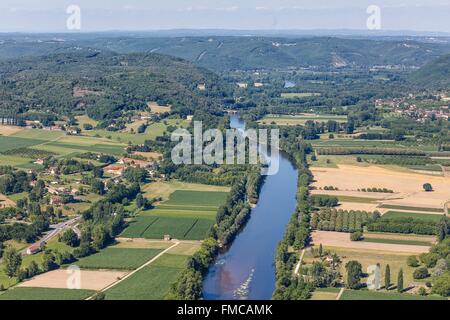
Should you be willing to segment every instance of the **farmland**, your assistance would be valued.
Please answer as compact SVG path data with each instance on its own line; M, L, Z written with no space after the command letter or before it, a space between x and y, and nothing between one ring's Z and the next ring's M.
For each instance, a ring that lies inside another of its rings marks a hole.
M301 114L299 115L290 116L288 115L284 115L280 116L276 115L268 115L259 121L262 124L290 125L304 125L308 121L312 120L313 121L323 121L325 122L329 120L333 120L339 122L346 122L346 116L325 115L307 114Z
M107 290L105 293L107 300L152 300L163 299L170 287L182 270L186 261L186 256L169 254L165 254L150 265L142 269L122 282ZM152 290L148 290L148 288L152 288Z
M363 290L345 290L340 299L341 300L446 300L439 296L424 296L408 294L382 292Z
M19 287L7 291L3 293L0 293L0 300L82 300L88 297L94 293L94 291L73 289L64 289L42 288L29 288Z
M128 270L132 270L137 268L158 254L162 250L154 249L126 248L109 247L97 253L81 259L76 263L80 268L87 269L115 269L119 270L123 269Z

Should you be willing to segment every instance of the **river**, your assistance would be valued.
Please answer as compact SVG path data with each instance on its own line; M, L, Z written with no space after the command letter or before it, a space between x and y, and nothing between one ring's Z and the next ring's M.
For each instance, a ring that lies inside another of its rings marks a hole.
M210 269L203 282L203 298L210 300L237 299L260 299L265 300L270 299L275 288L275 273L274 256L278 242L282 239L286 226L296 207L296 194L298 173L291 161L284 154L280 153L279 171L275 175L267 176L261 190L257 206L252 209L251 216L245 227L237 236L231 246L217 257L216 262ZM236 115L231 115L231 127L244 130L246 124Z

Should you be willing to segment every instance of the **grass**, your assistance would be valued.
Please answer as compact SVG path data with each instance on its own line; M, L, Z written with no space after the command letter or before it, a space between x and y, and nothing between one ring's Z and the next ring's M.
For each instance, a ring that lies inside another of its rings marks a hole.
M187 256L165 254L153 263L137 272L133 275L105 292L106 299L113 300L158 300L163 299L169 290L172 283L174 283L185 266Z
M2 294L0 294L0 300L82 300L87 298L96 292L89 290L58 289L48 288L18 287L6 291Z
M47 141L55 140L65 135L65 132L61 131L55 131L39 129L27 129L19 132L11 136L14 137L20 138L35 139Z
M318 93L313 93L306 92L302 93L281 93L281 98L293 99L298 98L310 97L319 96L322 94Z
M433 214L429 214L413 212L407 212L393 211L389 211L384 214L383 213L383 218L412 218L422 220L426 220L430 221L439 222L442 218L445 215Z
M293 116L285 115L278 116L274 115L268 115L259 121L259 123L263 123L268 124L274 123L277 125L303 125L309 120L317 121L322 122L326 122L329 120L334 120L338 122L347 122L347 116L325 115L305 114L303 115L297 115Z
M92 269L119 269L132 270L137 268L153 258L163 250L156 249L130 248L119 248L109 247L93 255L83 258L76 262L76 265L81 268Z
M339 300L445 300L447 299L437 296L426 296L414 295L406 293L390 292L383 292L363 290L348 290L346 289Z
M390 209L407 210L414 211L433 212L442 213L443 211L442 209L434 208L415 207L407 206L395 205L383 204L379 207L382 208Z
M407 266L406 261L409 254L395 253L386 253L382 251L356 249L352 249L335 247L324 247L328 250L337 254L341 257L342 262L339 268L345 282L347 274L345 268L345 264L351 260L355 260L361 263L363 268L362 268L365 273L369 265L373 265L380 264L382 273L382 283L384 283L384 271L387 264L389 264L391 272L391 281L394 283L401 267L404 272L404 283L407 284L414 280L412 275L414 268ZM367 281L364 278L362 282Z
M339 202L344 202L361 203L376 203L377 199L371 198L361 197L349 196L345 196L337 195L339 196L335 196L338 198Z
M208 232L214 221L210 219L182 218L154 216L139 216L134 221L130 222L130 226L124 230L121 236L129 238L163 239L164 235L169 234L172 238L177 239L202 240L207 236Z
M3 152L20 148L29 147L44 143L47 141L33 138L33 139L29 138L25 138L12 136L0 136L0 143L1 149L0 151Z
M431 242L426 241L412 240L393 239L375 238L366 238L365 237L364 242L380 243L393 244L408 245L427 246L431 246Z
M163 203L164 205L175 206L192 206L207 207L216 208L223 204L228 196L228 192L214 192L200 191L182 190L178 190L171 194L169 200Z
M310 300L336 300L338 294L341 288L337 288L331 287L329 288L316 288L312 294Z
M228 187L218 186L199 184L189 183L173 180L169 181L160 181L148 184L143 187L143 191L146 197L151 198L156 198L160 197L165 200L169 199L170 195L177 190L203 191L207 191L212 192L212 191L225 192L229 192L230 188Z

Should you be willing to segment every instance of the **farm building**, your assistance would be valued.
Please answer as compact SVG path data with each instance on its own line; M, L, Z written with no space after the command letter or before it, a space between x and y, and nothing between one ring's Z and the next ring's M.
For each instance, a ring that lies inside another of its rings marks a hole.
M26 252L28 255L32 255L38 253L43 250L43 249L46 244L43 240L42 242L33 245L27 248Z
M111 165L108 166L104 168L104 170L105 173L114 175L118 176L122 176L124 174L124 170L125 168L123 167Z

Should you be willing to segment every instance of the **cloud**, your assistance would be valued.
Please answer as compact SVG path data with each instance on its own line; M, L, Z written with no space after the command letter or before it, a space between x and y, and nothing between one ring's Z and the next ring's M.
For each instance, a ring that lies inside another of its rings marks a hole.
M237 6L233 6L229 7L221 7L214 9L217 11L233 12L239 10L239 7Z

